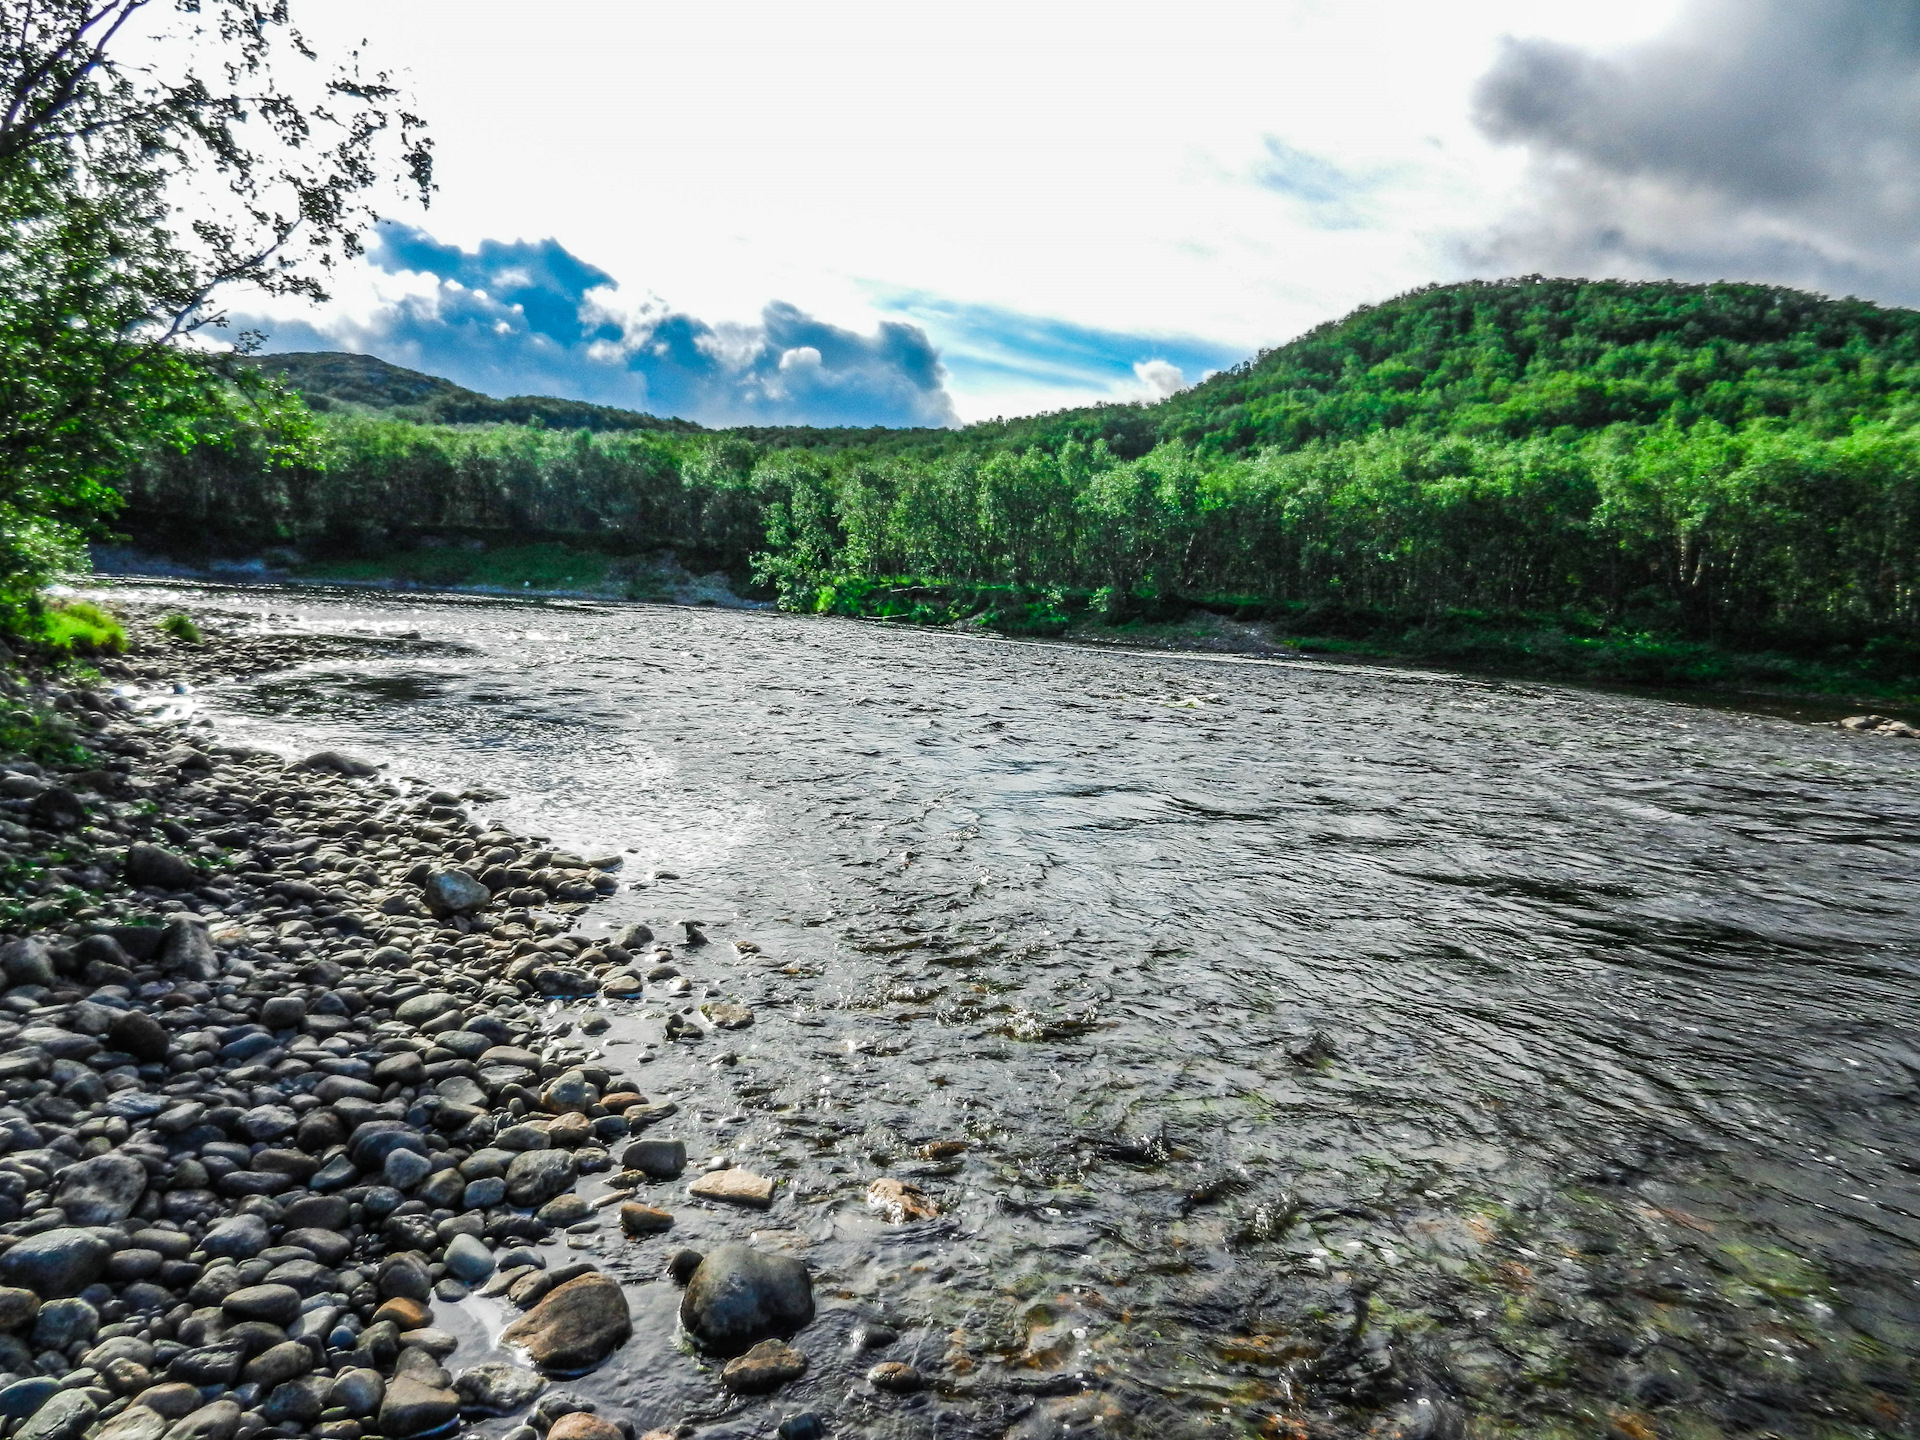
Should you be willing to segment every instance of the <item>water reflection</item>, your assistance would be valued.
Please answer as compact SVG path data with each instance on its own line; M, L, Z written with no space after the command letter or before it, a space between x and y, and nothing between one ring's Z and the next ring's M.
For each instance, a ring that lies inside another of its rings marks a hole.
M1032 646L767 615L241 590L181 597L265 625L422 634L432 655L219 687L200 698L224 727L267 742L363 749L433 782L500 789L500 819L582 848L635 850L631 873L672 873L603 907L595 925L703 917L715 942L682 962L701 987L755 1008L752 1029L695 1043L662 1041L663 1006L621 1010L601 1042L652 1097L680 1099L679 1131L697 1156L724 1152L785 1184L767 1217L706 1210L665 1186L677 1247L746 1236L803 1253L821 1279L822 1316L802 1339L815 1368L779 1398L731 1407L670 1337L675 1292L658 1274L669 1242L592 1241L635 1285L637 1333L622 1362L580 1384L650 1425L696 1419L708 1434L764 1434L781 1413L813 1404L847 1433L1043 1435L1103 1431L1146 1434L1446 1434L1906 1434L1920 1337L1920 1106L1915 895L1920 749L1776 718L1630 697L1417 675ZM864 1202L877 1175L920 1185L942 1208L937 1222L889 1227ZM919 1398L878 1396L861 1379L874 1358L910 1359L941 1378ZM869 1320L901 1332L882 1355L852 1343Z

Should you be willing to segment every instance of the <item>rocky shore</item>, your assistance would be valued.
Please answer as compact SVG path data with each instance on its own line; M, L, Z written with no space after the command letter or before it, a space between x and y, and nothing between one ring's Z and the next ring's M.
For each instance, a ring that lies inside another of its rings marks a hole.
M634 1440L635 1424L567 1393L563 1381L606 1362L632 1332L622 1287L587 1260L556 1264L536 1246L617 1201L627 1235L669 1233L674 1216L628 1193L688 1167L684 1144L647 1135L673 1109L590 1055L554 999L633 996L677 980L676 949L641 926L594 940L575 932L580 915L620 885L618 856L572 856L472 820L461 796L390 779L362 759L330 752L293 760L137 719L138 696L215 676L273 668L352 641L254 638L191 647L149 642L90 684L16 669L5 682L8 733L41 757L0 753L0 1421L9 1440L241 1440L265 1434L348 1440L435 1435L480 1417L519 1417L518 1440ZM691 1342L724 1364L722 1383L739 1394L770 1392L806 1370L806 1357L785 1343L813 1315L812 1280L801 1261L725 1244L705 1256L667 1246L660 1255L686 1292L679 1316ZM433 1302L457 1302L478 1290L520 1311L502 1338L521 1359L448 1370L457 1339L433 1324ZM692 1193L721 1203L765 1207L769 1181L725 1167L694 1179ZM799 1413L779 1427L790 1440L822 1434L818 1419ZM610 1188L593 1204L574 1191L577 1178L598 1173ZM753 1019L720 1005L699 1020L724 1029ZM873 1384L912 1388L921 1377L897 1364ZM705 943L690 921L672 941Z

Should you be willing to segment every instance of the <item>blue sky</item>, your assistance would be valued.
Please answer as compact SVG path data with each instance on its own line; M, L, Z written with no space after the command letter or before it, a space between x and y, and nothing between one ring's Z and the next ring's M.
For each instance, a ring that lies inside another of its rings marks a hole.
M533 24L516 0L305 0L298 17L314 41L401 71L436 134L440 188L430 211L403 208L319 308L234 299L235 322L268 330L272 348L360 349L494 393L550 392L708 421L945 424L1104 400L1152 399L1343 313L1428 282L1532 272L1772 280L1905 302L1920 300L1920 69L1907 0L1454 0L1195 0L1177 11L1118 0L1098 13L1048 0L979 0L965 8L829 1L803 7L748 0L727 7L547 0Z

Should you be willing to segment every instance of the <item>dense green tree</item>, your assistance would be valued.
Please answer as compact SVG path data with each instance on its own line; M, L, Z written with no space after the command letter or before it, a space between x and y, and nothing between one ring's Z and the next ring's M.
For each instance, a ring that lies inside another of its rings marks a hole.
M0 605L16 612L72 553L79 535L115 505L114 483L143 449L226 440L241 410L251 410L252 460L282 459L308 435L300 409L220 368L187 341L222 318L219 297L241 284L266 293L322 298L327 267L356 251L373 214L367 197L387 172L403 172L423 197L431 182L427 143L386 76L361 74L356 59L328 72L293 28L283 0L0 0L0 427Z

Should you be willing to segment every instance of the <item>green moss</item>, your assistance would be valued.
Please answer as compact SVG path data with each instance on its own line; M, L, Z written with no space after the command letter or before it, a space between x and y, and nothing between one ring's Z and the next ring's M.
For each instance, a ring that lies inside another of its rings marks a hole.
M157 628L175 640L189 644L200 644L204 638L197 624L190 615L183 612L169 615L160 620Z
M48 605L36 616L28 615L18 638L62 658L78 656L115 655L124 653L127 647L126 635L120 621L99 607L83 600Z

